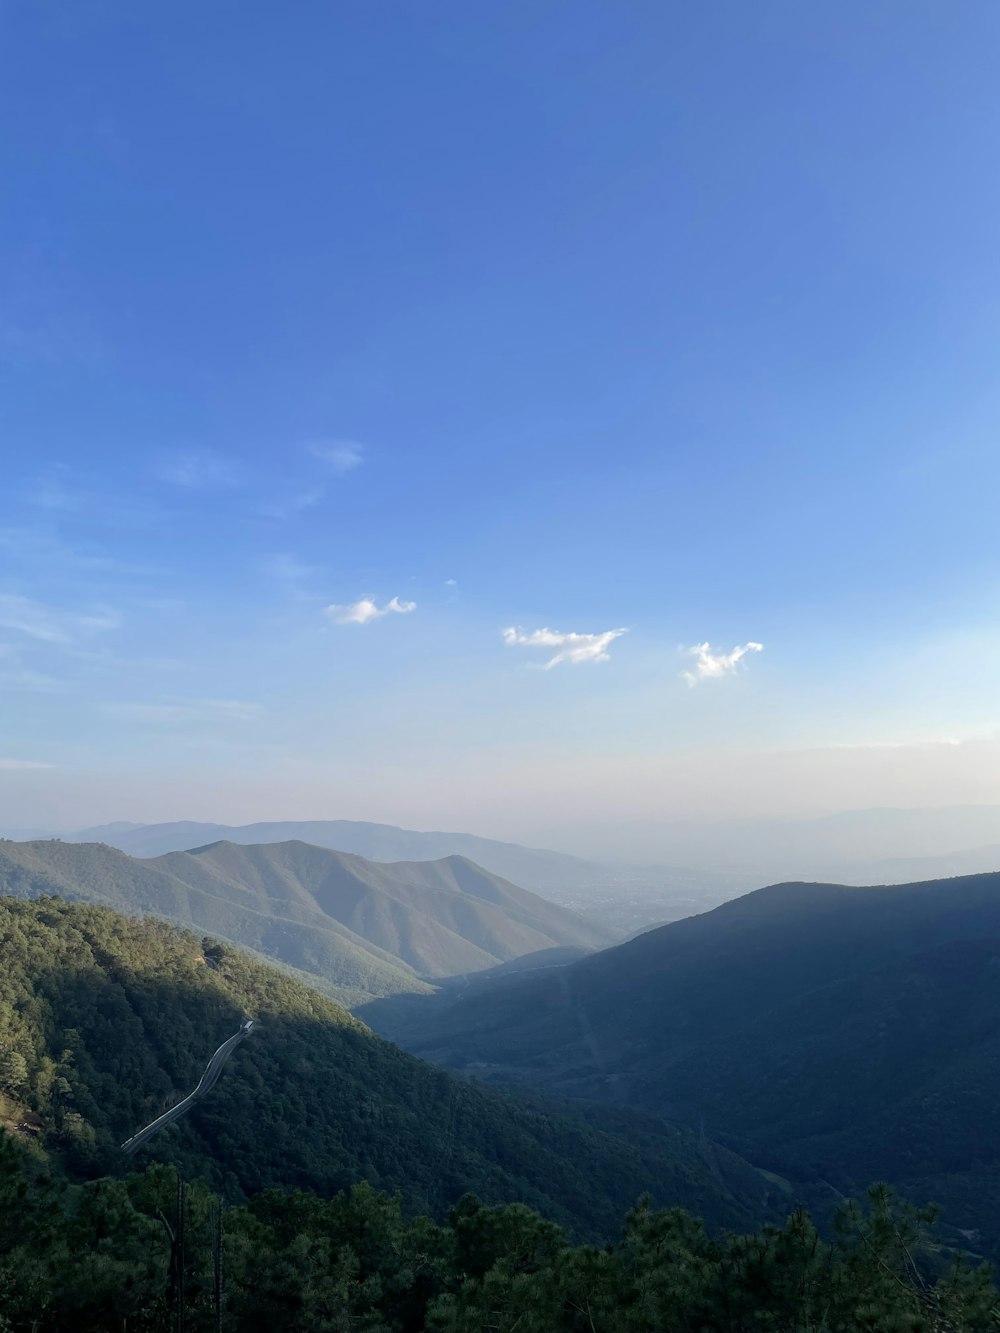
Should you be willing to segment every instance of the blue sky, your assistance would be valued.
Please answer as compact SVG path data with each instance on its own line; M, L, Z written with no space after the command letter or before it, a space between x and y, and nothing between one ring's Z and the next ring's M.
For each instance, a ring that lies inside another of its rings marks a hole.
M0 0L4 207L0 214L0 793L5 823L65 825L117 818L360 817L572 841L572 826L719 813L820 811L862 805L1000 801L997 737L1000 270L1000 96L995 75L1000 13L992 0L944 3L520 3L127 3L123 0Z

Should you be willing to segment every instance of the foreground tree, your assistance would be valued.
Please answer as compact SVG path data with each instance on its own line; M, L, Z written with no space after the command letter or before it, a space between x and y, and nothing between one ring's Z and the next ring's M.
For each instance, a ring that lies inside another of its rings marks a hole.
M820 1233L804 1210L795 1211L785 1224L744 1235L713 1235L683 1210L655 1211L645 1199L629 1212L617 1244L574 1246L562 1229L522 1205L490 1206L469 1195L453 1210L446 1225L405 1216L399 1199L362 1184L325 1200L309 1192L269 1190L221 1215L217 1196L198 1183L179 1191L174 1169L155 1164L139 1175L75 1185L0 1133L0 1333L167 1333L177 1327L177 1306L182 1303L187 1333L269 1333L277 1329L306 1333L648 1333L973 1333L1000 1328L999 1298L989 1268L974 1268L934 1241L932 1210L919 1210L896 1199L886 1186L873 1187L864 1203L844 1205L829 1236Z

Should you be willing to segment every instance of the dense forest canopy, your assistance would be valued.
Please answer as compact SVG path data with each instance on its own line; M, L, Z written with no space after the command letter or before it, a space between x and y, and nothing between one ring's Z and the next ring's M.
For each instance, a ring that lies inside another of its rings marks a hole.
M9 1333L163 1333L176 1329L179 1305L187 1332L406 1333L670 1333L841 1333L938 1333L994 1329L998 1296L989 1272L941 1255L928 1228L929 1216L897 1203L886 1189L875 1189L864 1207L844 1205L830 1238L820 1237L806 1213L797 1210L784 1225L744 1235L710 1236L699 1222L681 1210L653 1211L644 1200L630 1210L614 1243L575 1247L562 1229L521 1204L489 1207L471 1195L461 1200L443 1223L404 1216L398 1199L361 1184L324 1200L311 1193L270 1190L230 1209L198 1183L179 1190L175 1171L159 1164L127 1177L73 1186L0 1136L0 1331Z

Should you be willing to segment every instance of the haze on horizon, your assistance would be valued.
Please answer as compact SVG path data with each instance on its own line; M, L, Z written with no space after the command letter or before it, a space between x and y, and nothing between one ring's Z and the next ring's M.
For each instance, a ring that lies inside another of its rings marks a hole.
M896 0L862 6L636 4L360 6L175 3L154 13L112 3L0 4L4 108L19 130L0 146L8 201L0 220L0 817L5 826L69 829L108 821L358 819L471 832L609 857L656 853L659 826L745 819L806 819L850 810L1000 805L1000 547L996 544L1000 183L991 171L1000 119L995 63L1000 11L981 0L954 10Z

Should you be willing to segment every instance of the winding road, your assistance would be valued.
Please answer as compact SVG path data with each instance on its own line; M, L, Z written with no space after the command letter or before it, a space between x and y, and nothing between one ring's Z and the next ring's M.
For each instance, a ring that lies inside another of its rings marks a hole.
M234 1049L254 1031L254 1019L244 1019L238 1031L219 1046L210 1059L198 1084L192 1092L173 1107L134 1135L121 1145L121 1150L127 1155L133 1154L155 1133L181 1116L198 1100L214 1087L226 1062Z

